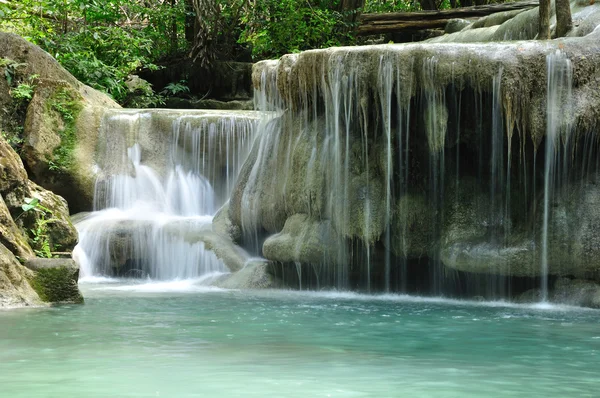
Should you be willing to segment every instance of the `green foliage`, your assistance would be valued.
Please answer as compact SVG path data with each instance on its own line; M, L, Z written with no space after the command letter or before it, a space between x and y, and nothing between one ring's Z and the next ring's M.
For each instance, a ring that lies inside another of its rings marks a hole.
M187 81L185 80L181 80L178 82L172 82L166 85L162 91L161 90L161 94L165 95L174 96L181 94L189 93L190 89L187 85Z
M397 12L406 12L417 11L421 10L420 4L416 1L398 0L366 0L365 3L364 12L367 13Z
M47 224L57 221L52 216L52 212L47 208L43 206L38 198L24 198L25 203L21 207L23 211L16 219L16 220L25 214L33 212L36 213L35 223L34 228L29 229L30 241L33 249L36 254L36 256L44 258L52 258L52 250L49 238Z
M294 0L261 0L241 19L246 27L239 40L252 45L252 53L255 58L277 57L286 53L297 52L308 49L342 45L351 41L350 28L346 22L346 16L336 11L337 1L324 0L320 1Z
M63 124L63 128L58 131L61 138L61 144L54 151L53 158L49 163L49 169L60 172L65 171L73 164L73 152L75 145L76 120L78 115L81 110L81 103L78 94L67 88L59 88L48 101L49 108L56 112L61 117Z
M145 82L145 84L139 85L133 89L130 88L128 94L126 98L123 102L123 105L127 107L138 108L152 108L159 107L165 104L165 98L162 94L156 93L153 91L152 87L149 83Z
M118 101L123 101L127 94L125 80L130 73L141 68L157 68L154 62L180 48L185 49L184 33L186 12L184 1L171 2L158 0L22 0L8 4L0 3L0 17L5 16L0 22L0 29L14 32L41 46L58 60L63 66L84 83L108 93ZM178 41L174 49L170 36L174 20Z
M21 133L20 135L18 131L16 132L9 132L4 130L0 130L0 135L13 149L17 150L21 147L23 143L23 139L21 137Z
M27 104L31 101L35 87L35 80L40 76L36 75L31 75L24 81L20 82L17 86L10 90L10 94L13 99L19 102Z
M12 86L15 79L18 73L18 68L27 66L25 63L18 63L12 60L4 58L0 58L0 67L4 67L4 76L9 86Z
M25 63L19 63L13 60L5 58L0 58L0 75L3 75L8 85L10 94L12 101L7 106L0 110L0 129L1 135L15 151L19 151L23 142L22 135L25 116L27 107L33 96L37 75L32 75L27 77L23 76L21 69L27 66Z
M21 101L29 101L32 99L34 87L32 84L24 83L20 83L16 88L12 89L10 93L12 98Z

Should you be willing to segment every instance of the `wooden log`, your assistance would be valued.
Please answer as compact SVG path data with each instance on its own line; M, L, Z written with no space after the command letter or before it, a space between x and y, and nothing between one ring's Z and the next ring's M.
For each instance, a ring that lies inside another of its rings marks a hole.
M476 18L485 16L499 12L530 9L539 5L538 0L527 0L516 2L468 7L438 11L405 12L399 13L362 14L360 18L357 34L362 35L389 33L404 31L427 29L443 28L449 20L459 18Z

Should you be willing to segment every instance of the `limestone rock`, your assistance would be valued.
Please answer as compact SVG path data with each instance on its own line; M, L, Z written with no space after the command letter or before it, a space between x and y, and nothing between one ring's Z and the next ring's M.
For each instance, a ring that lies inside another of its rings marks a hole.
M33 272L22 266L11 252L0 242L0 308L5 307L18 307L43 304L37 294L32 288L28 282L28 278L33 277Z
M7 208L1 195L0 196L0 244L1 244L17 256L24 260L35 256L33 251L28 242L26 234L19 228L12 218Z
M250 262L243 268L237 272L227 276L215 283L216 286L228 289L253 289L284 288L282 281L272 275L269 271L269 269L272 265L267 261L256 260Z
M600 308L600 285L591 281L574 279L559 278L555 283L552 295L552 302L595 308Z
M400 198L396 204L394 214L389 228L391 229L390 242L392 252L397 256L412 258L418 258L427 256L430 248L434 243L434 211L428 203L423 195L408 193ZM384 244L388 243L384 239Z
M305 214L295 214L287 219L283 230L279 233L271 236L264 242L263 249L263 253L266 258L273 261L284 262L298 262L306 264L334 264L342 247L340 242L341 238L333 228L330 221L319 221L311 220L309 216Z
M66 200L50 191L44 189L31 181L26 181L26 184L8 193L5 198L6 203L12 214L19 214L17 224L22 230L25 235L32 239L29 233L31 229L35 229L37 221L48 221L44 223L52 252L53 251L71 251L77 243L78 239L77 231L70 220L68 206ZM21 207L25 202L26 198L37 198L40 204L38 209L23 213ZM29 243L33 246L32 242Z
M116 103L106 95L82 84L56 62L49 54L17 35L0 32L0 57L10 59L26 65L18 71L25 77L37 75L33 98L27 109L26 121L23 136L24 142L22 155L26 165L31 172L30 178L40 185L65 197L74 210L91 209L94 190L94 154L98 138L98 133L101 117L106 108L119 108ZM10 98L7 87L0 86L0 98ZM68 101L74 109L67 113L64 106ZM62 101L63 107L55 106ZM67 92L69 99L63 98ZM60 162L66 158L69 162Z
M454 33L459 31L463 29L471 24L471 22L467 20L458 18L456 19L452 19L448 21L444 29L445 33Z
M0 138L0 195L5 195L12 190L21 185L24 185L27 180L27 174L19 156L4 139Z
M229 203L225 203L217 212L213 218L212 231L227 238L234 242L241 238L241 232L239 226L232 224L229 214Z
M54 303L73 303L78 304L83 303L83 297L80 292L78 287L79 269L78 265L71 259L61 258L54 258L50 259L42 258L35 258L27 261L25 266L35 272L29 278L32 286L43 301Z

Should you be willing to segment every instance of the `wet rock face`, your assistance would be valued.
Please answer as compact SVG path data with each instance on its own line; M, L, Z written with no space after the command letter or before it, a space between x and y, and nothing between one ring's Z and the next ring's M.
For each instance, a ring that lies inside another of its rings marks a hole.
M343 250L339 236L332 226L330 221L319 221L311 220L307 214L296 214L287 219L283 230L279 233L271 236L264 242L263 249L263 254L267 259L284 263L291 262L298 262L308 264L336 263L339 250Z
M579 279L559 278L550 287L548 297L548 301L555 303L594 308L600 308L600 285L592 281ZM516 297L516 302L527 303L539 302L542 298L542 294L541 289L531 289Z
M492 16L427 44L365 46L310 51L256 64L252 75L258 103L265 109L280 111L281 116L265 128L242 170L229 206L230 223L241 230L241 245L258 245L267 258L285 264L327 264L331 267L347 266L363 278L379 278L413 259L414 268L425 264L435 276L453 272L528 280L539 284L542 254L546 255L549 275L599 279L597 207L600 195L594 185L598 159L598 142L595 132L600 116L600 49L597 44L600 32L574 32L572 37L542 43L537 41L459 44L448 41L516 39L530 37L534 10ZM575 12L582 20L598 12L597 6ZM352 253L333 255L337 249L352 241ZM335 239L316 239L325 224Z

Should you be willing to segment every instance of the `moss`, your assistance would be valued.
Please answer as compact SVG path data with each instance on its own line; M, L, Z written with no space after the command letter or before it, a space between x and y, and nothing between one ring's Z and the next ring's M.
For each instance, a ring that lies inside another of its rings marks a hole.
M65 172L70 169L74 161L74 156L73 154L76 142L76 121L78 116L82 109L81 98L79 94L72 89L65 87L60 87L52 94L47 103L49 110L57 113L62 121L62 126L58 129L58 133L61 139L61 144L53 151L53 158L49 163L50 170L54 170L60 172Z
M47 302L59 302L84 303L83 297L79 291L77 284L77 280L73 278L73 270L63 266L64 267L46 268L40 269L36 271L34 276L30 280L30 284L39 296L42 301Z

